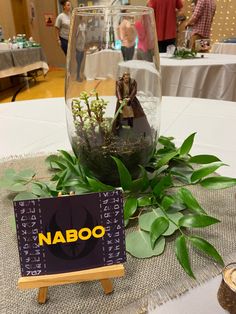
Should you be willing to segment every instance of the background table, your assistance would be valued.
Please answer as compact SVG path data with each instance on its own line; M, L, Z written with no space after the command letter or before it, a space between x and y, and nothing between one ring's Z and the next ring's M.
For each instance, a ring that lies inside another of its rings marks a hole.
M160 61L162 77L162 94L165 96L175 96L192 97L236 101L236 58L234 55L230 55L206 53L206 54L198 54L198 58L188 59L177 59L168 57L166 53L160 53ZM119 70L121 62L124 63L120 51L109 50L105 50L86 55L85 68L85 75L87 79L99 79L112 78L116 80L121 74ZM139 77L135 77L135 79L145 84L145 69L138 73ZM127 61L134 64L129 66L131 71L138 67L137 65L140 61L137 60ZM200 59L200 55L205 57Z
M236 54L236 43L218 43L220 42L212 44L211 53L229 54L234 55L232 54Z
M236 101L236 58L234 55L214 54L209 53L204 55L204 58L185 59L179 60L174 58L170 58L165 54L160 54L161 58L162 82L162 92L164 96L175 96L194 97L235 101Z
M2 78L25 73L39 69L42 69L44 76L48 71L48 67L44 53L41 47L31 47L33 48L14 49L16 50L11 49L5 50L0 50L0 78Z
M104 49L106 50L99 51L92 53L86 53L85 66L84 73L86 77L87 80L100 79L104 79L108 77L111 78L116 78L117 72L117 66L120 61L122 61L122 56L120 51L113 50L109 49Z
M231 167L220 167L219 174L236 177L236 149L233 136L236 132L236 108L235 103L213 100L173 97L163 97L162 108L162 117L161 134L168 136L174 136L176 139L176 144L180 145L183 141L190 133L197 132L195 143L191 152L193 154L207 153L208 154L215 154ZM0 106L0 158L5 159L9 159L16 155L33 155L33 154L54 152L58 149L71 149L67 134L65 115L65 107L63 98L53 98L49 99L41 99L29 101L20 101L13 103L5 103ZM167 314L222 314L226 312L218 305L216 294L220 283L221 277L219 276L192 290L182 296L159 307L156 311L150 311L150 313Z

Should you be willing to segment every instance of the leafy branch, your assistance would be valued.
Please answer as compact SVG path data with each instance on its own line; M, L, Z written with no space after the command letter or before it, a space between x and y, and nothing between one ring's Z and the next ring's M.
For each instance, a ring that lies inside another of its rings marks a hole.
M195 228L204 228L219 223L218 219L208 215L206 211L199 203L192 193L187 187L198 185L208 189L219 189L228 188L236 185L236 179L227 177L215 176L214 172L225 164L214 155L201 155L191 156L190 151L194 142L195 132L187 137L178 149L175 145L172 137L160 136L158 146L146 168L140 166L140 176L134 180L129 171L119 158L113 157L114 163L118 170L121 186L124 192L124 216L125 224L128 228L130 221L136 222L136 229L128 230L126 238L126 248L129 253L138 258L144 258L162 254L165 248L166 238L176 233L175 248L175 253L179 262L188 275L194 278L189 255L189 245L206 254L219 264L223 265L223 259L214 247L204 239L192 233ZM12 192L16 193L15 200L28 199L40 197L56 197L58 193L67 194L71 192L78 194L111 190L115 187L105 184L97 179L86 169L82 167L77 157L61 149L58 155L51 155L45 159L52 173L46 182L42 182L33 170L24 170L17 173L12 169L7 170L0 182L0 187L7 189Z
M195 58L197 54L197 51L188 49L184 47L179 47L177 48L176 48L173 56L176 58L180 59L184 59Z

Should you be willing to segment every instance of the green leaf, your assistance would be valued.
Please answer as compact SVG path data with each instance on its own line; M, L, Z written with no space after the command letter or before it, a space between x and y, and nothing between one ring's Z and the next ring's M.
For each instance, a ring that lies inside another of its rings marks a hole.
M65 169L61 174L56 186L57 190L61 190L63 187L65 182L67 182L67 181L70 177L70 172L68 172L68 169Z
M220 222L219 220L213 217L207 215L203 215L199 214L199 215L194 214L190 214L182 217L179 221L179 226L182 227L186 227L199 228L209 226L216 223Z
M150 236L148 232L143 231L139 230L140 231L135 231L127 234L126 239L126 248L127 252L128 252L135 257L140 258L146 258L159 255L163 253L165 246L165 241L164 237L160 237L156 242L154 249L152 249L150 242Z
M164 213L159 208L155 208L150 212L142 214L139 218L139 225L141 229L150 232L151 230L151 226L152 224L157 218L162 217L166 217ZM178 222L181 217L183 217L183 215L184 214L176 212L178 213L170 213L166 214L169 219L171 219L171 221L169 221L169 226L167 230L163 233L163 236L169 236L175 232L178 228Z
M4 175L5 177L9 177L12 178L16 173L16 171L14 169L10 168L9 168L5 170Z
M3 177L2 179L1 177L0 184L0 188L4 188L7 189L14 184L15 181L14 180L12 177Z
M174 204L175 200L170 196L166 196L168 195L164 196L162 200L161 205L162 208L167 211L170 207L170 206Z
M120 180L121 187L122 187L124 191L129 190L132 186L132 178L127 168L126 167L122 162L122 161L117 158L112 156L113 159L116 163L118 169Z
M192 134L186 138L180 148L180 156L182 156L188 154L192 147L195 135L197 134L195 133Z
M189 159L189 163L202 164L207 164L220 161L221 160L217 157L213 155L195 155L197 156L193 156Z
M186 209L186 205L180 202L176 199L175 198L175 203L174 203L169 207L167 211L169 215L169 213L175 213L183 210Z
M149 181L146 169L141 166L140 165L141 170L141 174L139 178L135 180L132 181L132 186L131 184L130 190L133 192L141 192L147 190L147 189L149 186Z
M9 190L13 192L18 192L25 191L27 190L27 186L23 184L19 183L14 183L14 184L8 187L8 191Z
M192 173L191 180L191 182L194 183L199 180L207 176L215 171L220 167L226 164L223 163L221 162L215 162L196 170Z
M35 170L30 169L26 169L21 171L16 175L16 177L24 180L29 180L33 178L31 177L34 177L36 173L35 174Z
M236 184L236 178L224 177L218 176L220 177L210 177L205 179L200 182L200 185L204 187L204 188L213 189L223 189L235 186Z
M193 278L195 278L195 277L192 271L190 263L188 251L185 238L183 235L181 235L176 239L175 244L175 253L178 260L180 264L188 275Z
M114 190L114 187L109 185L107 185L98 180L98 179L87 177L87 179L88 183L93 190L93 191L98 192L105 191Z
M153 192L155 196L160 197L163 191L167 188L171 186L172 186L172 181L170 176L168 175L169 176L162 177L158 183L157 183L153 189Z
M132 198L130 197L126 199L124 207L124 219L127 220L136 212L138 203L136 198Z
M173 151L175 152L171 152L166 154L158 161L156 167L157 165L157 168L161 167L165 165L173 158L178 154L178 151Z
M37 183L33 183L32 185L32 189L31 190L33 194L39 197L47 197L51 196L51 194L49 190L43 186Z
M160 136L158 140L158 142L164 146L164 147L172 149L175 149L175 144L171 141L175 138L171 137L168 137Z
M23 192L21 193L20 193L15 196L14 201L24 200L35 199L38 197L34 194L29 192Z
M156 170L155 171L155 175L158 176L159 175L169 168L169 166L167 165L165 165L161 167Z
M149 196L142 196L144 197L140 197L137 199L138 203L138 207L144 207L152 205L152 198Z
M159 237L168 229L169 225L169 221L164 217L160 217L155 219L151 226L150 234L150 238L151 244L152 249L154 249L155 245L156 242Z
M213 245L212 245L204 239L196 236L190 236L189 239L193 246L200 250L201 251L205 253L214 259L215 261L223 266L224 266L224 263L222 258Z
M206 213L202 207L200 205L196 199L189 190L185 188L181 188L178 193L179 196L183 203L187 205L190 210L197 214L206 214Z
M70 155L67 151L61 150L57 150L59 151L61 155L63 155L64 158L68 161L73 164L75 164L75 160L74 156Z
M62 168L58 166L55 162L58 162L60 159L58 155L53 154L53 155L48 156L45 160L46 162L50 164L50 168L53 169L60 169Z
M58 169L62 170L66 170L67 168L67 167L63 162L56 160L58 161L54 161L54 165L55 163L58 167Z

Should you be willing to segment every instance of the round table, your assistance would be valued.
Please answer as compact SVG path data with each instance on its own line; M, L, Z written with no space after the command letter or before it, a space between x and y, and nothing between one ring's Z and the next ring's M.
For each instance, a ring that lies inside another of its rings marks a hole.
M160 53L160 61L162 81L162 95L167 96L173 96L192 97L236 101L236 57L233 55L215 54L211 53L199 54L198 52L197 58L189 59L181 59L171 58L165 53ZM103 79L110 78L117 80L120 74L120 68L127 62L123 62L121 52L117 50L108 49L103 51L99 51L92 54L87 54L85 61L85 75L87 79ZM129 60L127 66L130 71L134 72L138 69L138 76L133 78L149 86L153 83L152 78L147 78L146 72L152 64L146 61L134 60ZM147 64L140 68L140 62ZM199 57L203 54L203 58Z
M236 54L236 42L234 43L229 43L231 42L226 43L222 43L218 42L219 43L214 43L212 46L211 51L212 53L229 54L234 55L232 54Z
M214 154L231 167L221 167L218 173L228 176L236 177L236 149L232 137L236 132L236 108L235 103L217 100L175 97L163 97L162 106L162 115L161 134L167 136L174 136L178 147L190 133L197 132L194 146L191 151L192 154ZM60 149L70 150L71 148L67 134L64 98L51 98L47 99L40 99L1 104L0 109L0 156L1 160L11 159L15 156L32 155L43 153L50 153ZM221 276L217 276L204 284L195 288L176 299L168 302L154 310L148 313L169 314L203 314L207 313L222 314L226 312L217 303L216 293L220 284Z
M181 59L171 58L166 54L160 54L162 77L162 94L166 96L175 96L194 97L225 100L236 101L236 57L232 55L206 53L202 54L203 58L199 57L191 59Z

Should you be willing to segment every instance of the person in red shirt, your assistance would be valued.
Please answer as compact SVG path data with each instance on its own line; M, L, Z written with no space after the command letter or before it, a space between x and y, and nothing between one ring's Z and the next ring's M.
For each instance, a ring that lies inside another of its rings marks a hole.
M216 5L215 0L197 0L193 13L191 17L187 23L186 26L187 28L188 26L192 27L191 44L191 48L195 50L195 41L199 39L209 39L210 37L210 32L212 23L216 8Z
M156 28L158 40L159 52L166 52L167 45L175 45L176 39L177 27L176 16L177 12L183 8L183 0L148 0L147 5L148 6L154 9L155 18L156 22Z

